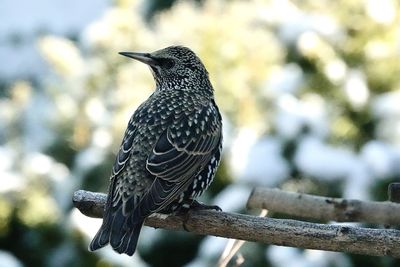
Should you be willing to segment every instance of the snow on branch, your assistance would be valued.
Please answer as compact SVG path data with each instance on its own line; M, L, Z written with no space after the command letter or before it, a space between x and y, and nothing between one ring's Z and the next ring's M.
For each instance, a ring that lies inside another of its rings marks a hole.
M321 224L284 219L266 218L241 214L203 210L201 211L189 211L187 215L181 216L169 216L165 218L158 216L153 216L146 219L145 225L152 227L173 230L188 231L196 234L217 236L269 244L302 248L344 252L368 255L381 256L386 255L400 258L400 231L393 229L373 229L334 225ZM105 194L80 190L74 193L73 200L74 206L87 216L101 218L106 200Z
M304 218L308 218L323 221L352 222L362 222L385 225L400 225L400 204L388 201L382 202L340 199L342 198L331 198L299 193L290 192L269 188L255 188L249 198L247 205L248 210L256 208L262 209L266 209L273 212L277 212Z

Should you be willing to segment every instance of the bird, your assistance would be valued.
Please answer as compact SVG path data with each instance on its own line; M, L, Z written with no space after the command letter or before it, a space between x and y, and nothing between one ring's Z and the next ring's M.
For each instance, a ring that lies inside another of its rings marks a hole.
M208 187L213 180L220 162L222 150L222 118L214 97L214 90L209 78L208 72L199 57L189 48L182 46L170 46L151 53L123 52L118 53L148 65L155 82L155 90L137 109L130 118L112 169L102 225L88 247L91 252L110 244L117 253L131 255L135 252L140 232L146 217L154 213L175 214L184 213L191 209L209 209L222 210L217 206L208 206L196 200Z

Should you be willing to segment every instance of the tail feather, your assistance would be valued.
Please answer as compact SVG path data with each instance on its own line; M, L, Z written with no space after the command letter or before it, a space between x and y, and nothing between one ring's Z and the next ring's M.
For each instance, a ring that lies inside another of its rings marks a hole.
M137 243L141 228L143 224L143 219L138 219L135 215L135 213L132 213L127 216L124 216L122 206L114 215L110 229L109 234L109 242L112 247L116 252L120 253L124 253L128 255L133 255L136 249Z
M121 254L124 253L132 257L136 249L137 243L141 228L143 224L143 219L137 219L134 213L127 216L123 215L122 207L115 212L111 214L105 214L104 220L102 225L92 241L89 246L89 251L94 251L101 248L105 246L109 243L115 251Z
M143 222L140 223L135 225L134 225L132 229L124 233L122 240L118 247L113 247L113 249L119 253L124 253L130 256L132 256L134 253L136 249L139 236L140 232ZM111 244L111 239L110 242Z
M101 248L105 246L109 243L109 239L111 227L112 218L113 217L106 213L105 214L102 225L91 242L89 246L89 251L94 251Z
M89 251L94 251L103 247L107 245L109 241L109 228L103 228L103 227L99 229L99 230L92 241L91 242L89 246Z
M128 217L124 216L123 214L122 207L118 209L114 215L111 226L111 231L109 237L110 244L114 249L119 247L122 243L123 239L127 233L129 229L126 225L127 219Z
M103 218L103 222L100 228L91 242L89 246L89 251L94 251L101 248L105 246L109 243L110 232L113 219L113 213L110 208L112 205L112 199L115 183L115 179L113 179L109 187L108 192L107 202L106 203Z

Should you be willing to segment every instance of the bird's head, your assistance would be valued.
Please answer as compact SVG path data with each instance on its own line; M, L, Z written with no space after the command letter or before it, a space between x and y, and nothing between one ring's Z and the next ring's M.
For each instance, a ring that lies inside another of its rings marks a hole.
M147 64L150 68L157 85L157 90L174 89L185 89L200 85L200 88L209 88L212 92L212 88L208 78L208 73L201 61L193 51L186 47L180 46L172 46L150 53L126 52L120 52L119 54L132 58Z

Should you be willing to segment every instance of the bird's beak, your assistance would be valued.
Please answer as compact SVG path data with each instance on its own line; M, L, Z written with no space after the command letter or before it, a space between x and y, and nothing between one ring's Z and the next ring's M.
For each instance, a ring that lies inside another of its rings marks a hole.
M132 58L139 61L151 66L153 66L157 65L157 61L150 55L152 54L146 53L128 52L119 52L119 54L127 57Z

